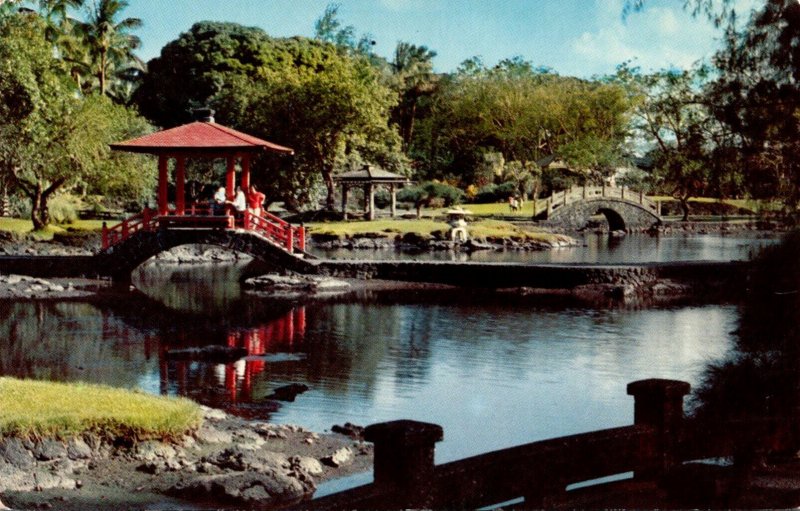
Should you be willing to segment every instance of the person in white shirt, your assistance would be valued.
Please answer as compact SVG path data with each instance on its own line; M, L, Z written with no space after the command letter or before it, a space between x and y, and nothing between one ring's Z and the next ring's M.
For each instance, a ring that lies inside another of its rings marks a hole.
M231 203L237 213L241 213L245 211L247 206L246 202L246 198L241 186L237 186L236 190L236 194L234 199Z
M226 192L225 187L220 186L215 193L212 200L212 210L214 215L221 215L224 213L224 209L226 201Z

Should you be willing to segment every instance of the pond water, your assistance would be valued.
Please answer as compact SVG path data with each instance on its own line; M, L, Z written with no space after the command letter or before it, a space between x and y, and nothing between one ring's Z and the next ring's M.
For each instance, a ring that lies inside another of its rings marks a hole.
M548 263L635 263L706 260L710 261L749 260L764 247L775 243L780 238L776 235L759 235L740 233L727 235L717 234L692 235L680 233L652 236L645 234L635 234L622 237L610 237L606 234L590 233L578 238L582 245L541 251L503 251L483 250L470 253L442 251L421 254L389 250L353 250L339 249L331 250L311 249L319 257L341 259L379 259L384 260L407 259L424 259L484 262Z
M529 441L632 423L633 399L625 394L626 383L647 377L673 378L698 383L707 364L721 359L731 346L738 315L735 305L689 305L665 308L578 308L572 303L537 297L515 297L483 292L370 292L347 298L303 302L270 300L242 294L236 280L242 266L160 266L138 271L133 282L146 294L134 292L95 303L67 302L6 302L0 311L0 375L99 382L164 394L182 395L250 417L301 425L320 432L347 421L362 425L403 418L442 424L446 439L437 446L438 463ZM247 347L251 355L233 364L172 360L165 354L169 348L222 344ZM275 388L291 383L304 383L311 388L291 402L279 402L266 398Z

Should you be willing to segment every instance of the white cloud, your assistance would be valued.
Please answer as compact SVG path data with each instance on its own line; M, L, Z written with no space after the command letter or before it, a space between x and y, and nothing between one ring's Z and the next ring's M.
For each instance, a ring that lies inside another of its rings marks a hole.
M645 71L655 70L670 67L688 68L697 61L711 55L717 46L716 39L718 33L711 23L701 16L694 18L675 2L674 7L649 6L640 12L632 13L624 21L621 16L622 4L621 0L595 0L594 7L598 27L593 31L586 31L571 42L571 50L577 61L593 72L604 72L625 61L631 60ZM593 74L585 71L580 74Z

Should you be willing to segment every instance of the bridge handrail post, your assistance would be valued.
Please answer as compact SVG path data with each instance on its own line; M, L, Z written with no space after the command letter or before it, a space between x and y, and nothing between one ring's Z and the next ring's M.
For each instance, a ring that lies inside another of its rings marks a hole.
M409 420L398 420L368 426L364 432L364 439L374 444L374 480L376 485L398 490L396 494L403 502L392 502L392 507L407 508L426 508L431 502L432 479L434 472L434 460L435 444L443 439L443 429L439 425Z
M602 183L601 196L604 197L606 196L606 185L604 180Z
M122 239L124 239L128 238L129 232L129 230L128 219L124 219L126 220L123 220L121 230L122 228Z
M246 208L243 214L243 226L244 230L250 230L251 217L251 213Z
M625 197L625 186L621 187L621 199L624 199Z
M297 228L298 246L298 247L301 251L305 251L305 229L302 225Z
M629 383L627 387L627 394L634 396L634 425L640 425L652 427L656 430L657 445L653 446L656 457L656 463L653 469L655 473L636 473L637 477L651 477L662 473L679 462L677 451L679 438L684 425L684 415L683 404L684 396L690 392L691 387L689 383L683 381L660 379L646 379Z
M109 246L108 231L107 223L103 220L102 227L102 247L105 251Z
M639 203L642 205L644 205L644 195L643 190L640 190L639 197Z
M287 225L286 230L286 242L285 247L288 252L292 253L293 251L293 229L291 225Z

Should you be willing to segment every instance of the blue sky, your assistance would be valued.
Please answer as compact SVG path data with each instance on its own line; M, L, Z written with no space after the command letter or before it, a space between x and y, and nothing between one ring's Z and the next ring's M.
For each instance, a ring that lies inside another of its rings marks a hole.
M683 0L649 0L645 10L622 19L624 0L340 0L339 19L346 25L353 25L359 35L369 33L376 42L375 52L390 59L398 40L424 45L437 52L433 67L440 72L452 71L465 59L477 55L490 65L502 59L519 55L536 65L551 67L561 74L585 77L613 73L617 64L630 59L644 70L689 66L698 59L709 56L718 45L719 32L702 17L696 19L682 10ZM132 0L124 15L142 18L145 26L137 32L144 43L139 53L146 61L158 55L162 46L201 20L230 21L262 28L271 36L313 35L314 22L324 13L328 0Z

